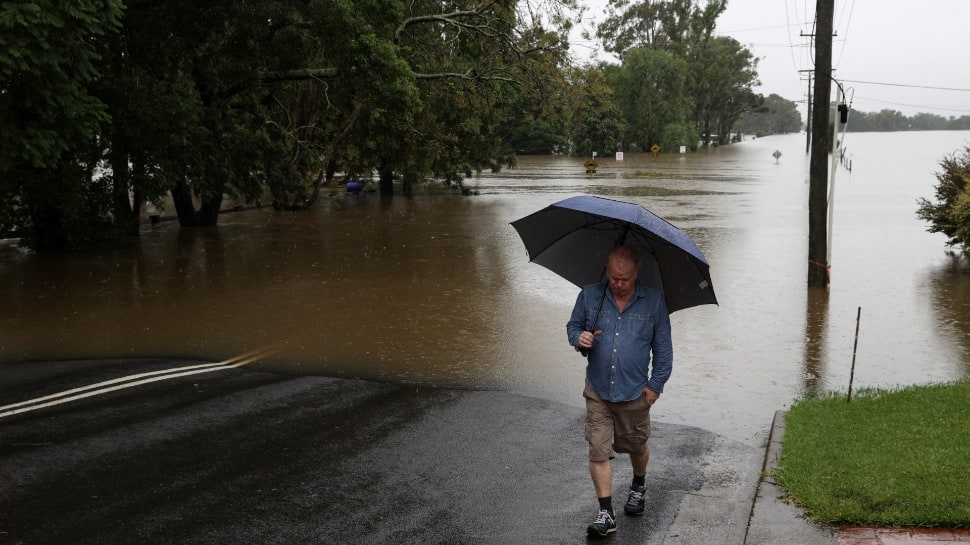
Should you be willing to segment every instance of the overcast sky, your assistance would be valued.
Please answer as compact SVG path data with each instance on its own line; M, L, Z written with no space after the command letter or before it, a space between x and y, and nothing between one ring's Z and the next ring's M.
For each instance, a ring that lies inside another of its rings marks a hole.
M898 110L907 115L926 112L948 117L970 114L970 0L836 0L834 24L837 36L833 38L833 65L836 79L842 82L854 110L874 112L884 109ZM758 71L761 84L754 90L766 96L773 93L799 103L799 108L805 117L808 85L806 75L798 70L812 70L814 58L809 39L801 34L812 34L816 0L729 0L727 9L718 20L717 34L732 36L759 58ZM603 18L607 0L586 0L591 9L582 22L588 29ZM588 58L594 45L577 37L572 38L576 56L581 59Z

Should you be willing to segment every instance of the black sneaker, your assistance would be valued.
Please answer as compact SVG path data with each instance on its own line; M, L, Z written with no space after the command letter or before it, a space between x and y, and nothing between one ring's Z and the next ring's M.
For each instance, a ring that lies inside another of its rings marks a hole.
M604 537L611 533L616 532L616 523L613 515L606 509L599 510L593 523L588 526L587 530L589 535L596 535Z
M632 484L630 488L630 493L627 501L624 507L624 512L628 515L641 515L644 513L645 505L645 501L644 497L645 493L645 486Z

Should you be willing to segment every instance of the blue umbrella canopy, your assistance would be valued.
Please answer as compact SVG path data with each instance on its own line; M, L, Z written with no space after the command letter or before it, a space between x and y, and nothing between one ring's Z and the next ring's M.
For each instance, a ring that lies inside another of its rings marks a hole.
M582 195L562 200L512 223L526 247L530 260L547 268L580 287L604 280L606 259L610 250L617 245L626 244L638 251L641 261L639 281L664 293L669 312L704 304L717 304L710 277L709 264L700 249L689 235L640 205L588 195Z

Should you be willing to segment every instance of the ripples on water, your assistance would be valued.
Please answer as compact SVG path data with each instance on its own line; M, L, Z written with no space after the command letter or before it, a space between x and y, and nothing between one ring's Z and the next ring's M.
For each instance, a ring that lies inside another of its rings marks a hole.
M838 171L831 289L807 291L807 160L803 135L772 137L681 156L628 154L622 164L602 157L597 175L584 175L580 159L560 157L521 157L516 168L467 180L480 196L423 195L411 199L337 196L308 213L288 214L265 210L225 214L216 229L182 231L173 223L146 228L139 248L94 256L52 258L30 255L8 248L0 253L0 360L149 356L189 356L216 361L273 344L281 350L260 365L283 371L513 391L579 406L584 362L565 342L565 323L578 290L542 267L532 265L509 222L570 195L588 193L641 203L691 234L709 259L719 304L674 313L675 372L654 415L661 420L700 426L743 441L760 442L774 412L798 397L847 388L857 308L863 307L854 384L886 386L949 380L970 376L970 283L964 266L945 252L943 236L928 233L915 215L917 197L932 197L939 160L970 140L970 133L849 134L855 172Z

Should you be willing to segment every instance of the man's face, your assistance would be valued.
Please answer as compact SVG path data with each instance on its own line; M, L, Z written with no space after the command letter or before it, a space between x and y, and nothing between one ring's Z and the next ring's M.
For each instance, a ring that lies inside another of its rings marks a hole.
M607 273L609 285L615 297L620 298L624 298L632 294L635 288L637 271L632 261L622 258L611 258L608 263L607 268Z

